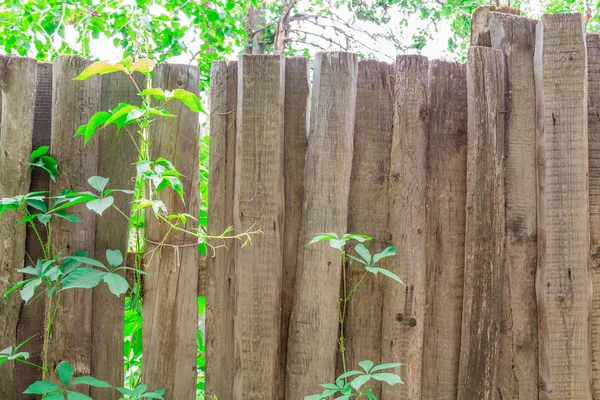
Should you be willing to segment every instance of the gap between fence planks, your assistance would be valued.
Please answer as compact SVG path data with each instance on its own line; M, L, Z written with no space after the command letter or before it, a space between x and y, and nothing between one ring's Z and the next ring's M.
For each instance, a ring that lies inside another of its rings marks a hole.
M10 197L29 192L31 178L29 165L34 127L34 116L37 82L37 60L11 56L0 56L0 100L1 104L0 113L0 197ZM22 268L25 259L26 229L24 224L17 225L18 221L24 217L24 213L10 210L2 216L3 220L0 224L0 295L22 279L23 274L17 272L16 269ZM22 298L15 292L5 301L0 299L0 349L10 346L15 347L19 344L17 329ZM0 398L14 398L13 388L15 384L14 377L14 364L10 362L0 368L3 383L0 387Z
M425 294L422 387L422 399L456 398L458 390L458 374L460 354L462 311L463 307L465 211L467 164L467 107L466 64L453 63L434 60L429 64L428 123L426 209L426 259L427 269Z
M389 175L389 227L392 243L398 247L398 255L390 262L389 269L401 278L406 287L388 279L383 282L383 298L381 355L383 363L402 362L400 374L406 385L383 385L382 392L384 398L404 399L421 398L421 362L423 338L425 267L425 207L426 165L428 60L425 56L404 55L397 58L394 70L396 78L393 101L394 112L393 131Z
M197 374L196 352L197 348L198 316L197 292L199 260L197 246L186 246L197 242L197 238L189 234L171 230L148 210L146 222L147 251L145 262L148 274L144 278L143 339L143 360L142 381L150 384L149 389L169 388L165 398L169 400L190 400L195 398ZM197 127L198 115L179 102L168 102L165 109L178 117L157 119L150 128L153 140L150 157L154 159L161 157L171 161L181 175L185 195L183 201L175 191L164 191L160 197L169 212L174 214L183 213L199 215L199 181L198 156L199 140ZM171 91L180 88L198 94L199 88L199 72L196 66L173 64L159 64L153 72L153 85ZM189 219L184 229L195 229L195 221ZM166 245L158 248L156 244L162 242L167 234Z
M388 185L392 139L393 109L392 96L394 81L393 66L387 63L375 61L359 61L358 68L357 93L354 132L354 151L348 210L348 232L364 234L373 237L373 240L365 243L373 255L391 244L388 226ZM348 304L345 326L346 350L348 354L346 358L347 368L352 370L358 368L358 362L371 359L376 365L381 362L381 332L380 328L382 317L382 285L388 277L368 275ZM353 261L347 269L347 294L355 287L365 272L364 266ZM374 396L381 397L381 384L374 381L371 385ZM343 367L338 359L337 376L343 373ZM402 286L394 281L397 290L402 290Z
M348 197L353 145L353 133L355 117L357 70L357 55L349 53L318 53L315 60L310 129L304 180L304 200L302 218L301 244L308 243L317 233L328 232L345 233L347 226ZM300 246L294 299L290 321L287 358L286 399L295 400L310 394L320 393L321 383L334 381L338 330L338 313L337 300L339 296L341 273L341 259L339 251L330 247L326 242L310 246Z
M233 211L235 168L238 70L237 62L220 62L212 63L210 98L211 113L210 118L209 191L208 226L208 234L215 236L222 234L225 230L233 225ZM206 374L205 387L206 393L221 398L233 398L234 345L233 338L234 331L235 273L235 245L226 243L228 248L222 247L215 249L214 258L209 254L206 259L207 267L206 338L206 369L211 372Z
M600 36L596 34L587 34L588 86L588 146L589 174L589 210L591 250L590 265L592 277L592 288L600 289ZM594 398L600 398L600 348L600 290L594 290L592 304L592 313L590 319L591 326L592 362L592 389Z
M501 51L487 47L473 46L469 49L467 70L468 116L467 178L465 252L465 276L458 400L483 399L498 399L496 384L500 344L500 329L503 285L501 280L503 263L505 218L503 162L504 152L505 73L504 68L504 57Z
M278 360L281 322L281 288L283 253L284 182L283 167L285 58L281 56L240 56L238 63L238 89L236 167L233 216L235 232L240 233L259 228L262 232L259 240L254 240L251 246L242 247L242 242L236 243L235 324L234 340L235 360L233 398L277 399L279 395L280 365Z
M539 399L592 399L592 354L589 319L592 302L591 276L589 266L588 172L587 69L585 27L581 13L560 15L543 15L537 26L534 68L536 87L537 117L538 219L538 267L536 291L539 317Z

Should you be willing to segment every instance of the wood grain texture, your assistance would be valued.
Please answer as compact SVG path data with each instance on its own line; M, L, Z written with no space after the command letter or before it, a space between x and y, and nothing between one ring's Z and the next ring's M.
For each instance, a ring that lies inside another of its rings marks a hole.
M30 185L30 171L29 160L31 152L34 127L34 116L37 81L37 60L11 56L0 56L0 89L1 93L0 142L0 197L10 197L28 193ZM2 215L0 225L0 294L4 292L23 279L23 275L15 270L23 268L25 256L26 232L25 224L17 225L18 221L24 217L25 212L9 210ZM17 328L22 301L19 293L15 292L5 301L0 301L0 349L19 345ZM13 398L14 376L14 367L16 363L9 362L0 367L2 382L0 386L0 398Z
M354 151L349 200L348 223L348 232L364 234L375 238L366 243L372 254L382 251L389 243L390 236L388 228L388 185L392 139L393 111L392 95L393 91L393 66L384 62L370 61L360 61L358 65L356 112L354 131ZM379 275L368 275L359 288L354 294L348 304L345 326L346 350L346 361L348 369L358 369L358 361L371 360L377 364L381 361L382 284L386 277ZM352 262L347 268L347 294L357 285L365 271L363 264ZM381 384L374 382L370 386L377 397L381 397ZM343 366L338 364L338 373L343 373Z
M505 215L503 163L504 152L505 72L502 51L485 47L473 46L469 49L467 70L468 116L466 225L465 248L465 276L458 400L498 399L497 379L500 343L500 328L503 286L502 279L504 245Z
M37 83L32 144L32 150L42 146L50 146L51 134L52 90L52 63L37 63ZM46 297L42 296L28 304L22 303L17 330L17 342L20 343L34 336L23 349L31 354L28 361L42 366L42 358L44 335L44 324L46 301ZM33 382L41 379L42 375L40 369L21 363L15 363L15 377L14 398L30 400L36 400L36 395L22 395L23 391ZM39 259L44 259L43 251L33 229L28 224L27 231L25 265L32 265ZM31 172L30 192L39 191L48 191L50 179L48 173L40 168L34 168ZM43 241L47 240L47 236L42 224L37 222L37 229Z
M198 322L197 293L199 258L196 237L179 231L171 231L167 225L160 222L149 210L146 221L147 252L151 252L145 259L148 275L144 277L143 350L143 365L142 380L150 385L148 389L167 388L166 400L190 400L196 397L196 353ZM199 215L199 186L198 151L199 147L198 124L198 114L192 112L180 102L170 101L165 108L178 117L156 119L149 132L152 142L150 154L152 159L162 157L170 161L180 173L184 189L184 202L174 190L166 189L160 197L170 214L187 213L191 215ZM153 85L170 91L179 88L198 94L199 88L199 73L197 67L174 64L156 66L153 76ZM196 228L195 221L188 219L187 230ZM156 247L166 236L165 245L155 251Z
M120 386L124 380L123 357L124 296L118 297L111 293L107 285L103 284L93 289L92 314L92 361L91 370L94 377L108 382L114 386ZM139 136L135 132L137 125L129 127L132 137L127 132L117 135L116 125L112 124L100 131L98 157L98 175L109 179L107 189L121 189L134 190L136 173L135 164L139 158L136 146L132 140L139 142ZM95 250L96 258L107 265L105 254L107 249L120 250L122 255L126 255L128 247L129 223L117 210L111 207L101 216L96 216ZM110 110L124 102L140 106L141 99L129 77L125 73L106 74L102 78L102 110ZM132 195L113 193L114 205L127 215L131 214ZM90 396L96 400L113 400L114 394L110 391L100 388L90 388ZM139 87L145 87L145 76L136 73L134 77Z
M582 15L577 14L544 15L536 27L535 72L537 111L538 229L538 265L536 286L539 328L539 399L592 399L592 357L590 325L592 298L591 275L589 265L588 167L587 84L587 65L585 31Z
M285 399L285 373L287 358L288 330L293 301L296 272L299 248L303 245L299 240L304 192L304 177L305 161L308 138L310 82L310 59L303 57L288 57L285 62L286 66L284 133L284 158L285 210L282 285L282 301L280 347L280 398Z
M481 46L492 47L490 31L490 17L491 13L500 13L514 15L520 15L520 10L516 8L512 8L508 6L502 6L485 5L476 8L473 12L471 20L471 25L470 46Z
M407 286L401 285L390 279L383 280L382 342L381 356L383 363L396 362L403 363L399 373L406 385L382 386L383 399L412 399L421 397L422 353L425 297L425 211L427 112L428 61L425 56L398 56L394 67L395 81L393 100L394 121L389 174L389 228L391 235L391 243L397 246L397 256L391 259L388 266Z
M593 293L591 318L592 366L592 389L594 398L600 398L600 262L600 36L596 34L587 34L588 86L588 148L589 170L589 211L591 251L590 265L592 277L592 285L595 289Z
M357 70L357 55L349 53L318 53L315 60L311 106L311 120L304 181L304 199L300 243L304 244L321 232L345 233L347 227L348 197L352 162L353 136L355 117ZM341 273L341 259L339 251L330 247L327 243L319 243L313 246L300 246L294 299L289 330L286 388L286 400L303 399L305 395L322 392L320 384L334 381L338 331L338 313L337 300L339 296Z
M54 196L64 189L91 190L86 179L97 174L98 146L98 135L91 139L85 148L80 137L73 137L78 127L87 123L94 113L101 110L101 78L97 76L84 81L72 80L92 62L82 58L66 56L56 58L53 68L53 97L51 142L53 146L52 153L58 162L61 174L55 181L50 183L50 194ZM49 351L47 356L52 380L59 382L54 371L60 361L68 361L72 366L76 375L89 375L91 371L91 358L92 336L91 330L92 308L92 291L87 289L71 289L60 292L60 307L55 319L51 335L45 338ZM96 215L81 204L68 210L79 218L81 222L74 224L60 218L53 218L52 223L51 251L53 255L61 252L65 255L87 250L89 258L95 258L95 233Z
M235 167L238 70L237 61L232 62L216 62L212 63L210 98L210 131L208 233L214 236L220 235L228 228L233 226L233 210ZM207 394L215 395L219 398L233 398L234 345L233 338L234 333L235 245L226 242L227 248L221 247L215 249L213 254L208 253L207 262L206 342L206 372L205 389ZM214 243L219 246L224 243Z
M233 399L279 399L279 353L281 318L281 285L283 265L284 171L283 148L284 132L285 58L278 56L246 56L238 58L238 87L236 167L233 216L235 232L244 232L258 228L264 232L254 239L252 245L242 247L243 242L237 243L235 264L236 284L236 301L234 343L236 364L235 369Z
M536 398L538 390L538 353L537 308L535 290L535 276L537 268L537 242L535 142L535 88L533 69L533 61L535 45L535 29L537 21L510 14L490 12L488 22L492 48L501 49L505 56L506 68L506 115L505 150L505 200L506 204L505 239L505 267L503 279L504 285L498 389L501 398L507 400Z
M465 230L467 118L466 64L453 63L433 60L429 67L428 107L427 182L425 203L426 207L426 257L427 269L425 293L422 386L422 399L456 399L460 356L461 328L463 303Z

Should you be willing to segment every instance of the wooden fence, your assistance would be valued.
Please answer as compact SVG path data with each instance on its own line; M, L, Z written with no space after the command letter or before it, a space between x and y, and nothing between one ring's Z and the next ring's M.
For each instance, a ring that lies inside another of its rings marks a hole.
M406 287L381 276L366 280L350 303L345 328L347 363L353 369L360 360L405 363L397 371L406 385L374 385L373 391L379 399L539 399L576 400L600 398L600 290L592 291L592 282L600 283L600 36L587 34L580 14L546 15L539 21L523 18L510 9L487 7L476 10L467 64L448 62L412 55L399 56L394 64L360 60L350 53L319 53L311 81L309 59L274 56L241 56L237 62L216 62L211 76L210 115L209 234L219 234L231 225L238 233L257 226L263 231L248 247L233 241L207 259L206 391L220 399L298 399L320 392L320 384L333 381L342 368L337 352L338 308L342 268L339 252L326 244L304 245L319 232L362 233L376 238L368 246L375 251L395 244L399 255L385 260L384 266L399 275ZM118 187L133 186L134 144L111 131L96 135L85 148L72 134L95 112L138 97L129 81L115 74L79 82L71 80L90 63L80 58L60 57L51 65L16 57L0 57L0 196L11 196L33 190L85 189L88 176L103 175ZM151 388L166 387L168 400L195 399L198 273L200 260L185 235L172 237L147 267L149 274L144 283L144 380ZM89 374L119 386L123 380L123 303L101 287L90 291L66 290L48 355L52 365L66 358L78 374ZM171 210L197 212L198 117L182 109L171 109L179 117L151 127L161 156L171 159L184 176L187 210L168 197ZM86 252L102 260L104 247L126 249L128 228L112 209L99 219L80 206L81 224L62 225L53 232L52 247ZM0 293L22 278L13 270L42 254L29 232L6 214L0 222ZM0 304L0 348L13 345L42 330L44 300L25 306L13 295ZM185 65L160 65L154 73L155 87L198 91L198 70ZM0 365L0 399L17 399L38 371L20 364ZM36 172L30 179L28 162L31 149L48 143L63 172L55 184ZM145 232L151 247L165 233L162 225L150 221ZM40 358L44 342L42 334L27 345L35 363ZM350 264L347 271L350 286L360 280L361 268ZM91 388L93 399L115 399L114 393Z

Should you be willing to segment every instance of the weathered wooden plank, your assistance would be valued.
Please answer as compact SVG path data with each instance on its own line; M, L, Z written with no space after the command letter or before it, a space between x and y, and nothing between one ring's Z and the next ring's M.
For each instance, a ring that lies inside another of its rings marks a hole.
M146 237L148 254L146 262L148 275L144 277L143 350L143 366L142 379L149 384L150 389L167 388L166 399L188 400L195 399L196 373L196 354L198 319L197 302L198 260L197 237L178 231L170 231L170 227L159 221L149 210L146 220ZM162 157L170 161L180 173L184 189L184 202L174 190L165 190L160 197L170 214L186 213L197 216L199 211L198 170L198 116L178 101L167 102L166 109L178 117L157 119L150 129L151 148L150 155L152 159ZM199 88L199 73L197 67L175 64L156 66L153 76L153 85L170 91L180 88L198 94ZM185 228L189 230L195 228L195 222L189 218ZM159 250L156 246L164 240L164 244Z
M425 197L426 173L428 59L424 56L398 56L394 69L396 79L393 99L394 121L389 174L389 228L391 235L391 243L398 247L398 256L390 261L389 269L400 277L406 286L389 279L383 280L382 345L382 363L399 362L404 364L400 369L400 375L406 384L393 386L383 385L383 399L407 399L420 398L421 388L423 332L425 297Z
M491 47L502 50L505 56L506 68L506 106L505 159L505 199L506 203L505 256L503 307L500 338L501 342L498 387L499 394L502 399L531 399L538 395L538 352L537 309L535 293L535 275L537 267L537 244L535 148L535 106L535 88L533 72L533 60L535 44L535 29L537 21L506 13L490 12L488 23Z
M233 215L235 232L242 233L259 226L263 233L249 246L242 247L243 241L237 245L235 264L236 277L235 322L234 343L236 364L234 380L234 399L255 398L276 400L279 396L279 353L281 318L281 286L283 263L284 166L283 162L285 74L285 58L278 56L252 56L244 55L239 58L235 189Z
M374 252L379 252L389 245L388 216L388 201L387 196L392 138L393 110L392 96L393 88L393 68L390 64L374 61L361 61L358 65L357 93L354 132L354 153L350 187L348 219L348 232L365 234L374 238L366 244ZM365 279L348 304L345 326L346 350L346 364L349 369L356 369L360 360L371 360L378 365L381 360L382 284L386 277L370 275ZM348 293L356 286L365 270L362 264L352 263L347 269ZM373 392L379 399L381 391L381 384L372 383ZM338 373L343 373L343 366L339 362Z
M485 47L474 46L469 49L467 71L468 116L467 179L465 255L465 275L458 399L498 399L497 381L500 341L500 329L503 285L502 281L505 217L503 162L504 153L505 103L505 82L504 57L501 51Z
M535 72L537 110L538 230L538 264L536 288L539 326L539 399L592 399L592 355L589 318L592 302L591 274L589 267L588 170L587 83L587 66L584 22L581 14L544 15L536 27Z
M50 182L50 194L54 196L64 189L89 190L87 179L97 174L98 142L97 136L91 139L84 148L81 138L73 136L79 126L85 124L101 107L101 77L93 77L85 81L77 81L73 80L90 62L82 58L74 57L57 57L53 67L53 98L51 138L52 152L58 163L61 173L55 182ZM59 293L60 303L50 337L45 337L48 363L52 379L58 382L54 369L59 362L64 360L69 362L77 375L89 375L91 371L91 347L92 291L85 289L70 289ZM69 210L82 221L76 225L61 218L55 218L50 222L52 226L51 249L52 255L63 251L65 255L87 250L89 257L95 258L95 214L81 204ZM54 307L58 297L52 305L48 302L47 307Z
M589 209L591 252L590 265L592 277L592 287L596 288L593 293L591 318L592 364L593 394L595 398L600 396L600 289L600 242L600 36L596 34L587 34L588 86L588 148L589 170Z
M313 81L311 120L304 181L304 199L300 243L305 244L319 232L330 232L345 233L347 225L348 196L352 161L357 72L357 55L349 53L317 53ZM305 395L321 392L321 383L334 382L338 329L338 313L337 300L339 296L341 269L340 252L321 242L314 246L300 246L294 298L289 332L286 388L286 399L303 399Z
M284 131L284 165L285 195L283 265L282 282L282 299L280 353L280 399L285 398L285 374L287 358L288 330L293 300L298 254L302 210L304 195L304 174L308 132L308 106L310 91L310 59L303 57L291 57L286 59L285 106Z
M490 17L491 13L499 13L516 15L520 15L520 10L516 8L512 8L508 6L501 6L485 5L477 8L472 12L471 25L470 46L481 46L492 47L490 29Z
M37 62L33 59L10 56L0 56L0 87L2 104L0 121L0 197L11 197L29 192L31 174L29 165L34 127L34 113L36 96ZM0 222L0 293L3 293L22 279L23 275L15 270L23 267L25 256L26 230L25 225L15 225L24 215L23 211L16 212L10 210L2 215ZM14 293L5 301L0 301L0 348L19 345L17 328L21 304L21 299L18 293ZM14 376L15 363L11 362L3 365L0 369L3 383L0 387L0 398L13 398Z
M52 92L52 63L38 63L37 70L37 83L32 144L32 150L42 146L50 146L51 132ZM29 362L42 365L42 356L44 337L44 324L46 300L46 296L42 296L28 304L22 303L17 330L17 342L20 343L34 336L23 349L30 354ZM18 362L15 366L15 385L14 398L23 398L29 400L35 400L35 395L22 395L23 391L33 382L42 378L41 370ZM33 265L39 259L44 259L42 247L32 228L27 226L25 265ZM50 178L46 172L39 168L34 168L31 173L30 192L39 191L48 191ZM38 223L38 231L43 241L48 240L42 224Z
M107 285L101 285L93 290L92 313L92 359L91 370L94 377L108 382L115 387L121 385L124 378L123 355L124 296L118 297L111 293ZM98 175L110 179L106 188L134 190L136 173L135 164L139 158L137 148L140 136L135 133L136 126L130 126L131 135L125 132L119 136L115 125L110 125L102 130L99 138ZM98 260L107 263L105 255L107 249L119 249L124 256L128 251L129 223L117 210L111 207L101 216L96 217L95 253ZM102 110L109 110L124 102L140 106L142 100L128 75L117 73L102 76L102 97L101 104ZM114 205L127 215L131 214L132 196L120 193L113 193ZM90 395L97 400L113 400L114 394L102 388L91 388ZM144 75L136 74L135 78L139 87L145 87Z
M237 98L237 61L233 62L216 62L212 63L210 94L210 132L208 230L209 235L217 236L233 225L233 209L235 166ZM234 323L235 245L226 242L227 248L221 247L209 252L207 259L206 345L206 365L205 388L207 394L215 395L219 398L233 398L234 344L233 345Z
M456 398L458 390L458 376L460 353L462 310L463 306L466 184L467 108L466 64L453 63L433 60L429 68L428 110L427 181L425 205L426 209L426 256L427 270L425 292L422 386L422 399Z

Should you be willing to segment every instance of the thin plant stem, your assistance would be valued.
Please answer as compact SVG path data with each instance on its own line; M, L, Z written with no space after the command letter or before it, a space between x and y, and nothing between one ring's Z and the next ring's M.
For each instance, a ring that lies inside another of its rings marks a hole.
M32 366L41 370L44 371L44 370L43 366L40 366L34 363L29 362L19 358L16 358L16 362L17 361L24 364Z

